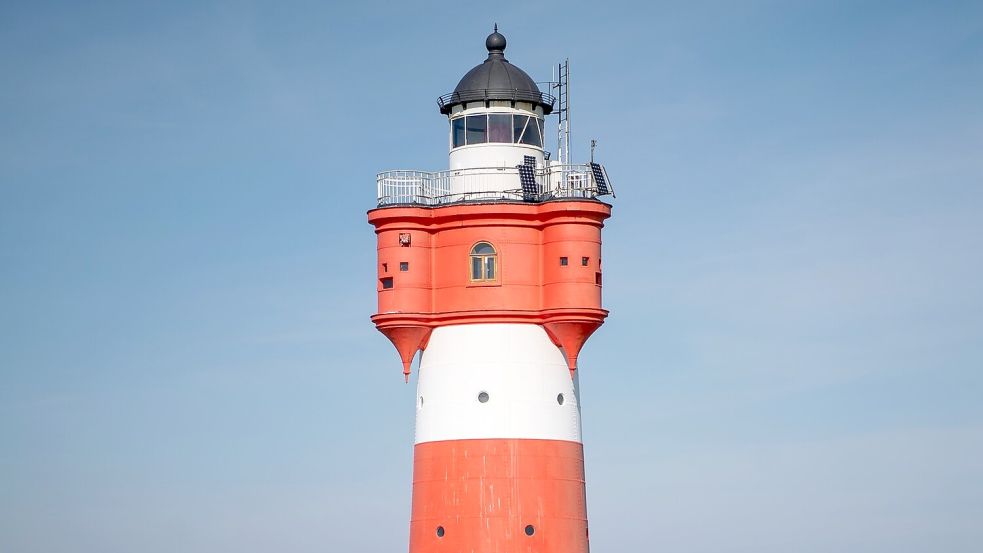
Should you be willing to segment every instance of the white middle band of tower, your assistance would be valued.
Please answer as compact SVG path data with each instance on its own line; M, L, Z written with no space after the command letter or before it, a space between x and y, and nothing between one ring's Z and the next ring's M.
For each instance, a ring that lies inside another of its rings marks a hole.
M421 360L417 392L416 443L448 440L504 438L539 439L581 442L581 428L576 379L572 379L561 350L553 344L541 326L532 324L496 324L447 325L434 330Z

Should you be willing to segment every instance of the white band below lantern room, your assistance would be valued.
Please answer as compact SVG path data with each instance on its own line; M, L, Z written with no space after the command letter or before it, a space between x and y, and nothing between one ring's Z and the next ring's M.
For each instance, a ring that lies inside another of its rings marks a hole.
M416 443L463 439L511 438L581 441L580 416L576 380L572 379L561 350L553 344L541 326L532 324L496 324L449 325L434 329L421 360L417 390Z

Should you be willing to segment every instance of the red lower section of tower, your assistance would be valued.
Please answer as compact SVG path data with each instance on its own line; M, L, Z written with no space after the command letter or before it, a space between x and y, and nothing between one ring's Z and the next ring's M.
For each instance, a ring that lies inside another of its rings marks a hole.
M583 444L568 441L524 439L472 439L421 443L415 446L414 477L410 542L410 553L579 553L588 553L588 543L583 454Z

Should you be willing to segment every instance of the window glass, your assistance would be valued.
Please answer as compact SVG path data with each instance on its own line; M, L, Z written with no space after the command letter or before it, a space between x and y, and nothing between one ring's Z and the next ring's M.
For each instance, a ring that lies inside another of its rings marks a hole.
M513 118L514 140L515 143L519 143L524 129L528 120L528 116L514 115Z
M472 264L471 271L471 280L482 280L482 258L478 256L473 256L471 259Z
M520 141L521 143L535 146L542 147L541 131L540 129L539 120L535 118L531 118L530 122L527 126L525 131L522 136Z
M487 115L478 115L476 116L466 116L466 126L467 144L478 144L487 142Z
M512 143L512 123L510 114L488 114L488 142L497 143Z
M485 242L482 242L475 245L472 250L472 254L494 254L495 252L494 248L489 244Z
M489 280L493 280L495 277L495 263L496 259L495 256L490 256L485 258L485 279Z
M451 121L452 129L452 147L455 148L465 145L465 118L461 117Z

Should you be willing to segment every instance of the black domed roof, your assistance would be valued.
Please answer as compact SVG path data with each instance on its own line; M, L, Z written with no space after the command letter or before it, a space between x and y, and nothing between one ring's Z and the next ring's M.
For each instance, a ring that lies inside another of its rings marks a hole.
M507 44L506 38L497 31L497 25L495 31L486 38L486 47L489 53L487 59L464 75L453 92L438 98L440 113L449 114L453 106L467 102L489 100L508 100L529 102L542 106L545 115L552 111L554 100L552 96L542 93L529 75L521 69L510 63L504 56L504 50Z

